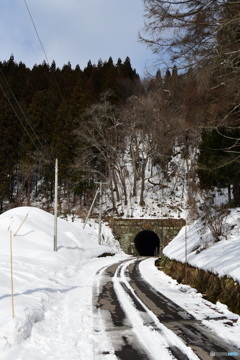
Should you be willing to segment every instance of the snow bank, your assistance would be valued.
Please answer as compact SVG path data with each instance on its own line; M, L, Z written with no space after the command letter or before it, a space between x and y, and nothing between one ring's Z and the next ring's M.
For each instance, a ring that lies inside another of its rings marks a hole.
M208 327L224 340L239 348L240 330L240 317L228 310L227 306L218 302L214 304L203 298L202 294L198 293L196 289L192 288L188 285L180 284L162 271L158 270L155 265L155 259L151 258L140 263L140 270L143 277L151 286L173 301L197 319L202 321L204 325Z
M226 275L240 282L240 221L240 209L233 209L228 217L227 217L226 222L229 226L229 230L226 234L227 238L215 243L213 241L210 231L206 230L203 234L201 221L199 220L189 226L185 226L179 233L163 250L163 254L170 258L185 263L186 255L187 252L187 261L190 265L219 274L220 277Z
M50 307L57 302L61 295L71 290L68 279L76 273L81 263L87 259L98 256L104 252L111 253L116 251L115 244L111 241L108 246L104 245L98 245L97 230L92 226L87 225L83 231L82 224L58 219L58 251L54 253L53 248L54 216L40 209L28 207L20 207L8 211L0 216L0 271L1 275L0 294L0 353L30 336L34 324L42 320ZM10 249L10 232L12 232L13 274L13 281L14 299L11 294ZM15 317L11 319L13 310ZM109 233L105 237L109 238Z

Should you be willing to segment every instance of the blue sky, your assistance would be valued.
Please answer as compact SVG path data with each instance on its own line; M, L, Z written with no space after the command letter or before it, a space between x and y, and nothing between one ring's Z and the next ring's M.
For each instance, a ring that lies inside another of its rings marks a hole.
M69 61L74 68L78 63L81 68L85 67L89 59L96 64L100 58L105 62L111 55L115 63L119 57L125 61L126 55L130 57L132 65L142 78L148 72L155 74L156 68L151 51L143 44L138 42L138 32L142 29L144 21L143 14L143 5L141 0L26 0L35 23L36 27L50 63L54 60L60 68ZM33 26L24 0L0 0L0 61L6 60L13 54L17 62L21 61L30 67L45 60L45 56Z

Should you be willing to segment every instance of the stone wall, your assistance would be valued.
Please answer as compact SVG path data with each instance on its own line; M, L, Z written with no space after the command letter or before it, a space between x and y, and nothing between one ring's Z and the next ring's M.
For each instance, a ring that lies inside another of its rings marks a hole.
M135 247L134 241L135 237L140 231L145 230L150 230L155 232L158 236L160 240L160 249L166 246L177 234L181 228L185 225L185 221L182 219L130 219L112 218L108 220L110 227L111 227L116 238L119 242L122 249L128 254L132 255L137 256L138 254Z

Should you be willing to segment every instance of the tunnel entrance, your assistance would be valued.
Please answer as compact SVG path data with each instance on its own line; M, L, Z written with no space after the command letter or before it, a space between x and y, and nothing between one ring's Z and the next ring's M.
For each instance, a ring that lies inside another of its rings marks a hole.
M134 240L135 246L140 256L153 256L158 255L159 251L160 244L160 240L158 236L154 231L148 230L144 230L139 232L136 236Z

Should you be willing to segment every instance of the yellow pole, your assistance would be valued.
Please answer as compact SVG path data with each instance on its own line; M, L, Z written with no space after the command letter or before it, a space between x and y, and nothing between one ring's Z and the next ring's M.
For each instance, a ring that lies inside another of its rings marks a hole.
M13 278L13 251L12 240L13 236L12 235L12 231L10 231L10 262L11 278L11 291L12 307L12 316L13 318L15 314L14 313L14 295Z
M187 256L187 239L188 241L187 236L187 223L185 226L185 278L184 280L186 284L188 280L187 272L188 272Z
M54 245L53 250L56 251L57 251L57 221L58 203L58 160L56 157L55 166L55 196L54 213Z
M13 235L14 236L16 236L18 232L24 223L27 218L29 213L27 214L26 215L24 219L21 224L17 230Z

